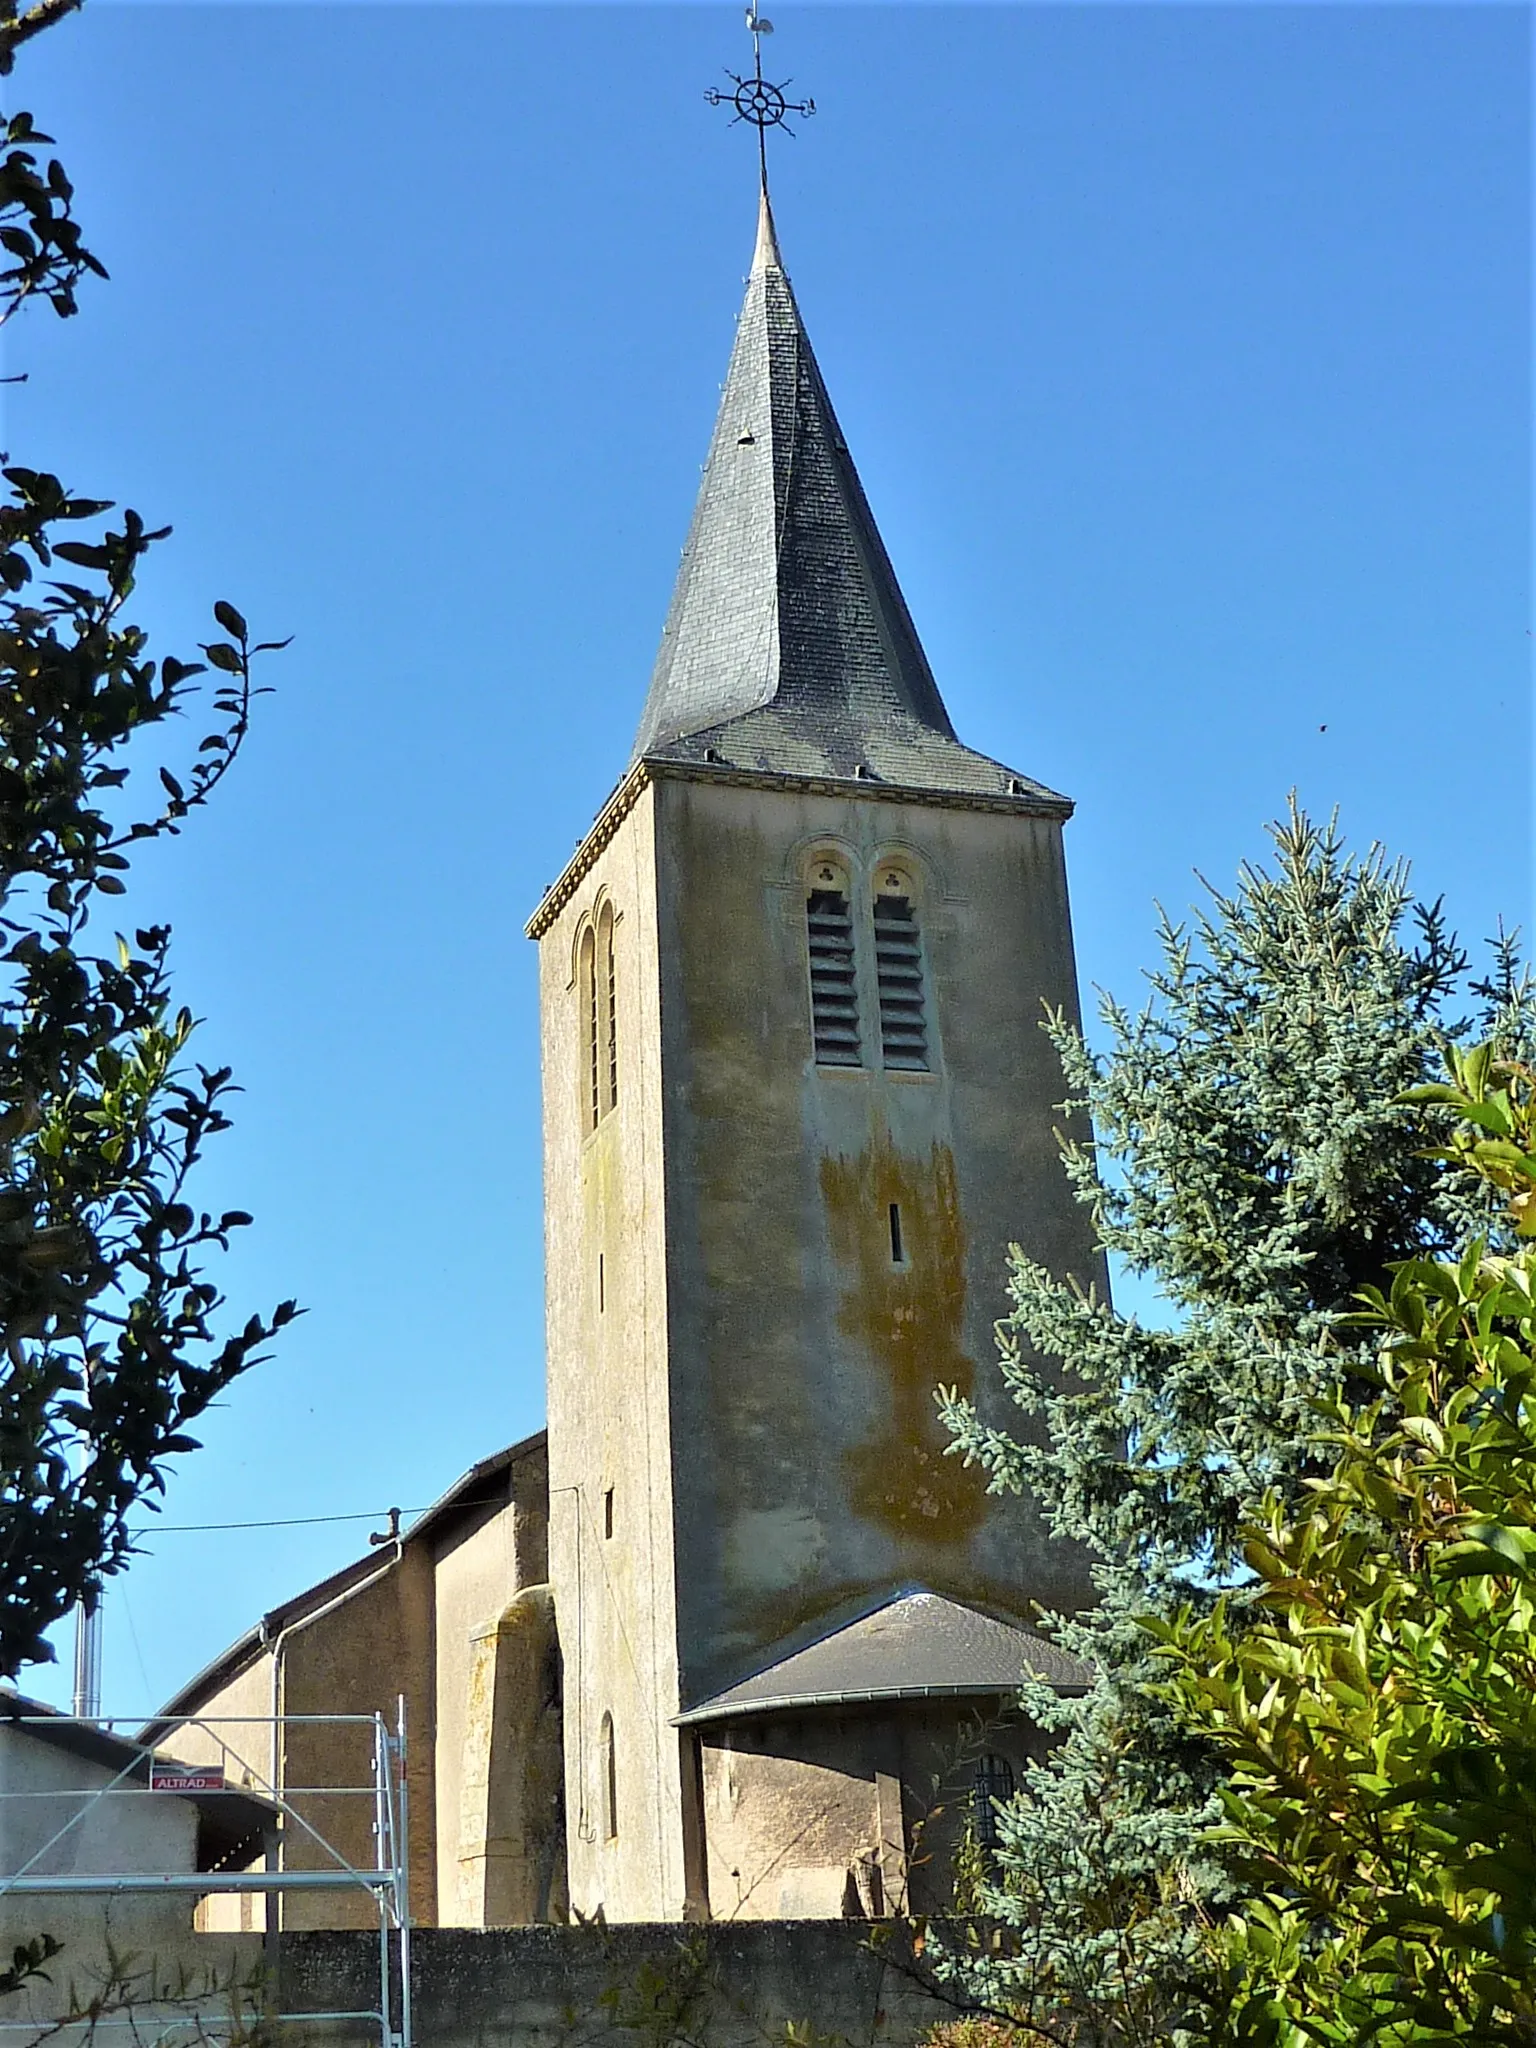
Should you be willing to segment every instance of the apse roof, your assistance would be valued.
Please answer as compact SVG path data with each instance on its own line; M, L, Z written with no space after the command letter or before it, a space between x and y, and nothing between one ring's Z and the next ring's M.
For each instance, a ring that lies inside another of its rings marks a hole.
M1025 1677L1039 1678L1065 1694L1086 1690L1094 1675L1086 1663L1015 1623L1002 1621L930 1591L917 1590L896 1596L885 1605L676 1717L676 1725L698 1725L783 1711L936 1697L995 1696L1016 1692Z
M919 640L831 404L781 259L766 193L762 194L756 251L713 438L633 756L794 776L865 779L918 790L1006 798L1065 816L1070 801L959 742Z

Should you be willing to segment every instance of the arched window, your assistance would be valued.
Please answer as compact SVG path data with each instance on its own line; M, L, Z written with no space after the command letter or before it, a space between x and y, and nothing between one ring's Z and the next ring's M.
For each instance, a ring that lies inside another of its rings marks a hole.
M589 925L582 933L579 948L578 995L580 1026L583 1050L582 1073L582 1111L585 1129L591 1130L596 1127L600 1111L599 1082L599 1016L595 937Z
M599 919L597 949L598 996L602 1012L600 1063L601 1114L616 1106L619 1082L615 940L615 915L611 904L605 904Z
M854 931L846 876L834 862L818 861L812 865L806 902L812 1029L815 1062L819 1065L862 1066Z
M617 1795L617 1779L613 1720L611 1713L605 1712L601 1721L599 1735L599 1782L601 1829L603 1840L616 1839L618 1832Z
M584 1128L590 1133L618 1101L619 1065L617 1008L616 916L611 902L600 905L595 921L584 924L578 947L578 998L582 1051L582 1112Z
M882 1058L885 1067L924 1072L930 1068L921 941L908 877L898 868L882 865L877 875L873 907Z
M1014 1797L1015 1774L1007 1759L995 1754L985 1754L976 1763L973 1788L973 1811L977 1843L985 1850L993 1851L999 1846L998 1809Z

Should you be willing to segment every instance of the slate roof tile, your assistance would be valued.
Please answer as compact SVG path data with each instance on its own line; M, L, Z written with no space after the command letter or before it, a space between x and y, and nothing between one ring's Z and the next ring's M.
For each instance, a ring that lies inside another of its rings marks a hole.
M1026 1676L1040 1678L1064 1694L1085 1691L1094 1680L1091 1666L1031 1631L920 1588L898 1594L872 1612L676 1717L676 1725L698 1725L791 1710L924 1698L1004 1696L1017 1692Z
M733 768L794 775L872 778L912 789L1007 797L1066 812L1068 800L959 743L929 667L832 407L780 258L765 194L755 257L703 479L632 759L719 761Z

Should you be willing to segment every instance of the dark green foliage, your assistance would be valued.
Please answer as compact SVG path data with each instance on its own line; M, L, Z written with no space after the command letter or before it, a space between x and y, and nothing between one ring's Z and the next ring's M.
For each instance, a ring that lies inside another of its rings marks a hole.
M1315 1401L1332 1394L1366 1354L1344 1323L1359 1288L1383 1283L1395 1261L1446 1251L1490 1212L1467 1175L1424 1154L1428 1109L1403 1105L1402 1093L1441 1070L1452 1011L1472 992L1506 1034L1527 1027L1530 1004L1510 951L1502 948L1494 984L1468 993L1466 961L1435 910L1413 905L1404 869L1348 856L1337 834L1294 811L1274 832L1275 871L1252 868L1187 931L1164 921L1150 1004L1137 1016L1106 1000L1109 1053L1096 1058L1060 1017L1049 1024L1079 1112L1091 1116L1099 1147L1067 1146L1066 1167L1109 1255L1157 1289L1167 1313L1153 1328L1013 1254L1013 1312L1001 1329L1004 1377L1030 1422L1029 1442L984 1428L968 1403L944 1401L957 1452L985 1464L995 1490L1031 1490L1060 1534L1089 1546L1101 1606L1053 1624L1061 1640L1099 1666L1100 1682L1086 1703L1064 1707L1041 1688L1026 1703L1064 1738L1049 1762L1031 1772L1010 1814L989 1909L1015 1932L1016 1959L968 1971L991 2005L1018 2010L1054 2000L1060 2039L1086 2044L1163 2040L1201 2011L1204 1922L1227 1901L1229 1880L1199 1844L1223 1770L1210 1745L1185 1735L1153 1692L1140 1611L1205 1601L1242 1570L1240 1528L1268 1489L1286 1498L1322 1466Z
M91 951L105 899L121 898L134 846L177 831L228 771L248 730L255 654L240 614L221 603L203 661L149 658L144 632L125 616L141 560L158 539L137 515L69 492L55 477L12 463L0 523L0 1676L47 1655L45 1632L129 1556L128 1513L162 1486L166 1459L195 1446L186 1429L295 1312L291 1302L225 1336L216 1327L221 1301L205 1263L249 1217L198 1213L187 1201L189 1176L208 1137L227 1127L230 1071L184 1064L194 1019L173 1005L167 972L168 927L147 925ZM0 241L13 266L0 272L0 321L38 293L62 316L75 312L74 285L101 266L83 248L69 211L70 183L55 163L38 170L29 116L9 121L10 152L0 163ZM215 672L212 727L181 777L161 765L154 810L125 810L126 751L143 761L144 733L187 708L196 676ZM0 17L0 72L9 70L14 47L62 9Z
M84 245L72 212L73 186L57 158L40 163L37 151L53 139L37 129L29 112L0 117L0 290L0 321L7 319L28 298L41 294L61 317L77 311L75 289L85 274L106 277L104 266ZM0 77L11 73L18 47L79 5L79 0L46 0L31 9L18 12L13 0L0 0Z
M1476 1240L1460 1260L1404 1262L1386 1294L1371 1289L1362 1316L1381 1342L1375 1398L1361 1406L1339 1397L1321 1419L1332 1467L1291 1504L1271 1494L1245 1538L1256 1585L1239 1628L1226 1605L1151 1625L1162 1646L1167 1692L1183 1724L1209 1737L1230 1769L1213 1843L1244 1875L1251 1895L1213 1933L1210 1948L1222 1993L1212 2039L1272 2048L1438 2048L1442 2042L1513 2048L1536 2042L1536 1260L1536 1075L1483 1049L1452 1057L1452 1083L1426 1093L1464 1118L1454 1153L1506 1194L1524 1242L1513 1256L1489 1257Z
M0 0L0 76L8 75L13 67L17 51L29 40L78 9L83 0L37 0L32 7L18 8L13 0ZM91 268L98 268L92 261Z
M0 1997L5 1997L34 1981L51 1982L46 1965L62 1952L61 1946L53 1937L44 1935L13 1947L11 1965L0 1967Z

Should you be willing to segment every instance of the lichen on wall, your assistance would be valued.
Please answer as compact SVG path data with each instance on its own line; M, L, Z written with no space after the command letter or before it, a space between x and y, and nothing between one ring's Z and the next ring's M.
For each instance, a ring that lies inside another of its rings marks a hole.
M854 1511L894 1533L940 1544L967 1542L985 1515L985 1485L979 1471L943 1454L947 1438L938 1422L932 1393L940 1383L971 1392L975 1366L963 1347L966 1238L951 1147L935 1140L926 1160L904 1156L882 1130L856 1156L824 1156L819 1175L832 1249L843 1279L837 1325L877 1370L889 1398L871 1410L871 1434L843 1453ZM901 1260L893 1256L892 1210L900 1217Z

